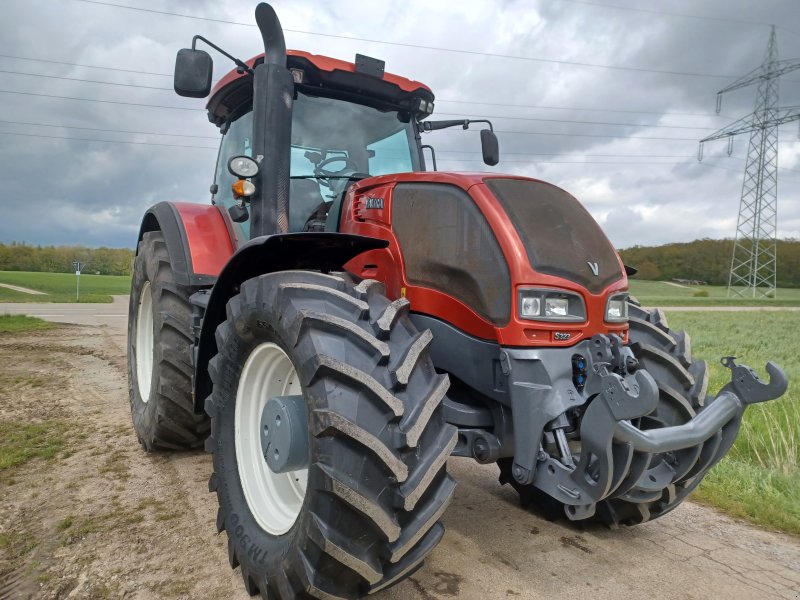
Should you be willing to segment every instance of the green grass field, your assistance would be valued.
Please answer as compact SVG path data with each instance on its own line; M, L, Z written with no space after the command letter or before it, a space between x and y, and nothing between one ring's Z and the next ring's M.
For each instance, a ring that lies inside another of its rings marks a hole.
M789 390L781 399L748 408L738 438L729 455L710 472L692 498L701 502L718 507L735 516L747 519L760 525L800 535L800 342L797 337L797 326L800 322L800 315L793 312L697 312L668 312L670 326L674 329L685 329L691 334L694 357L708 360L711 376L708 391L715 395L730 379L730 372L719 364L721 356L736 355L739 362L754 368L763 378L767 377L764 367L768 359L777 362L786 372L790 381Z
M641 281L634 278L629 281L631 294L637 298L646 306L796 306L800 306L800 289L788 288L779 288L775 298L767 299L748 299L736 297L732 298L727 298L727 288L723 286L680 286L666 282L654 281ZM703 292L708 293L707 297L694 295Z
M20 286L43 292L47 295L34 295L0 287L0 302L76 302L76 277L74 273L44 273L34 272L0 271L0 283ZM82 274L80 278L80 302L112 302L111 295L117 295L128 294L130 290L130 278L126 276L113 276Z

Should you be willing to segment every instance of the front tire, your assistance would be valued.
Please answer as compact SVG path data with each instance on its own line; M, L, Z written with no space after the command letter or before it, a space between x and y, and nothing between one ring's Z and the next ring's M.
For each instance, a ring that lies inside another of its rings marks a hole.
M446 472L446 462L457 440L456 429L444 422L441 402L448 385L447 377L437 374L427 353L430 332L418 333L407 317L407 301L388 302L379 283L367 279L356 286L345 276L291 270L248 279L227 305L227 320L216 329L217 354L208 365L214 391L205 404L212 423L207 449L213 453L214 472L209 485L219 498L218 531L227 531L230 566L240 566L247 592L271 598L354 598L392 585L414 572L442 538L444 528L438 521L450 500L456 483ZM269 491L283 476L271 472L258 449L261 420L253 417L271 396L304 395L310 457L307 471L290 472L283 495Z
M129 397L134 428L140 442L146 451L190 449L200 447L208 434L209 424L207 416L195 414L192 393L192 348L191 325L192 313L189 298L193 289L177 284L162 231L146 232L139 244L133 270L128 323L128 375Z

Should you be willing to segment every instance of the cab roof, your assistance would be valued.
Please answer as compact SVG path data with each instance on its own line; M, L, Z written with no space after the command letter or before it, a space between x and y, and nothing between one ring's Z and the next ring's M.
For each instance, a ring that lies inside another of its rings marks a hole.
M379 76L358 71L355 63L297 50L287 50L287 68L294 71L302 71L302 80L298 81L295 75L296 86L302 93L340 98L386 110L396 110L413 112L415 103L420 99L430 103L434 100L433 91L423 83L390 73L383 73ZM210 121L220 126L243 105L252 100L252 87L249 83L250 76L233 69L217 82L211 92L207 107ZM245 62L251 68L263 62L263 53Z

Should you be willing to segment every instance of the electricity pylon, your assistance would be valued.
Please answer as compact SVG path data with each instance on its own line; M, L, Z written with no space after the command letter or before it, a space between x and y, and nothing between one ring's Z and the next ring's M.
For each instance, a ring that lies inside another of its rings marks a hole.
M733 138L736 134L751 132L744 176L728 285L728 296L774 297L776 290L777 256L777 208L778 126L796 120L800 120L800 106L778 108L779 77L800 68L800 59L777 60L776 33L773 25L763 64L718 92L716 112L720 114L722 94L757 83L757 98L753 112L700 141L698 159L702 160L704 142L728 137L728 156L732 153Z

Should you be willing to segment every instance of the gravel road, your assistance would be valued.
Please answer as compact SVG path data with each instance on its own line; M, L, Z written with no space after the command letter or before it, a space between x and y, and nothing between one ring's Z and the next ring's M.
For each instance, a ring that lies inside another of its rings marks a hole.
M204 453L146 454L141 451L131 428L125 374L125 319L109 319L106 325L63 325L54 330L21 335L0 334L0 423L60 423L65 445L52 460L35 459L20 467L0 472L0 598L188 598L197 599L246 598L239 571L228 567L226 539L215 532L215 497L206 490L211 458ZM550 523L518 506L514 491L497 483L497 469L453 458L448 466L460 485L444 520L448 533L423 568L398 586L373 597L377 600L420 600L520 598L634 598L705 599L800 598L800 540L761 530L689 502L661 519L632 529L576 528L564 523Z

